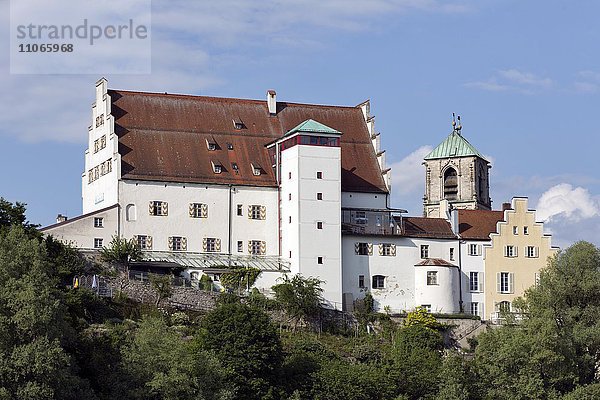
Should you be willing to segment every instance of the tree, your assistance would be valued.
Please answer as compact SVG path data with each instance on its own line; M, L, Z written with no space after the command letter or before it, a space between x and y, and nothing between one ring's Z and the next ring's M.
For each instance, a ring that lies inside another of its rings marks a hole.
M189 341L185 341L179 333L167 326L162 318L145 318L140 324L139 328L135 331L133 340L123 348L122 353L124 371L128 373L132 380L128 386L130 397L137 399L162 399L167 400L216 399L227 398L228 392L224 389L223 370L215 358L205 351L200 351Z
M101 249L100 254L102 259L107 262L112 263L125 268L128 273L130 262L141 258L141 251L134 239L126 239L119 236L113 236L108 246Z
M277 376L283 361L282 347L276 330L267 314L257 309L240 303L227 303L220 306L206 315L202 321L200 331L196 338L199 348L208 351L213 352L227 371L227 380L233 385L236 399L261 399L271 395L275 386Z
M275 298L281 305L288 315L294 322L294 330L299 322L304 321L319 314L322 300L321 294L323 290L321 287L322 281L314 277L305 278L298 274L290 279L287 275L283 277L283 282L273 286L272 289L275 293Z
M439 329L440 325L437 321L435 317L429 313L425 307L420 306L415 308L415 310L408 313L406 318L404 320L404 326L413 326L417 325L432 329Z
M169 298L173 293L173 289L171 283L172 277L169 275L149 274L149 280L152 287L155 292L156 296L155 306L158 307L160 303L163 299Z
M394 381L397 387L397 393L406 395L412 399L426 398L435 394L437 390L442 362L443 339L440 333L436 331L421 325L413 325L400 329L395 338L394 347L388 357L386 371L387 375Z
M26 204L18 202L14 204L0 197L0 233L4 231L5 232L12 226L16 225L22 227L29 237L39 237L41 236L37 230L38 226L27 222L25 214L26 208Z
M43 244L37 237L32 238L22 226L12 225L0 239L0 385L9 398L30 399L49 399L53 398L72 399L84 399L93 397L86 382L76 376L72 358L64 348L73 341L75 332L66 322L64 318L66 312L60 293L56 288L57 280Z
M514 304L524 317L520 324L489 331L479 336L475 357L476 369L484 392L490 397L501 399L542 399L570 392L577 385L586 385L595 382L596 367L600 362L600 250L590 243L578 242L549 260L548 266L542 271L539 284L527 290L523 299L516 300Z

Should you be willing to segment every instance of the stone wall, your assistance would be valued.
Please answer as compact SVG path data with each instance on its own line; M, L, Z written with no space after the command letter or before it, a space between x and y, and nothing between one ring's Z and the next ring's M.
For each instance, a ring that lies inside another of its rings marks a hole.
M160 305L199 311L208 311L214 309L216 305L216 300L218 293L209 292L191 287L184 287L172 286L173 294L168 298L161 301ZM112 289L113 297L120 291L133 300L144 303L155 303L157 298L154 290L149 282L143 282L132 280L128 280L122 276L117 278L111 278L107 279L107 283Z

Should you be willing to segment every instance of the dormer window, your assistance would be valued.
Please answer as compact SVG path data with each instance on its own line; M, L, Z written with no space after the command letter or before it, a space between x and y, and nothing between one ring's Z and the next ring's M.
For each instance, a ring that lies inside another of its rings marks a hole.
M251 163L251 164L253 175L258 176L260 176L262 172L262 168L258 165L254 163Z
M209 151L213 151L217 150L217 145L216 141L215 141L211 139L206 139L207 147Z
M234 127L236 130L240 130L245 128L245 125L242 120L238 118L239 119L233 119L233 123Z
M235 163L231 163L232 168L235 172L237 174L239 173L239 169L238 164L234 162Z
M211 161L213 170L214 173L218 174L222 173L223 168L221 164L219 162Z
M227 149L229 150L233 150L234 148L232 143L227 143Z

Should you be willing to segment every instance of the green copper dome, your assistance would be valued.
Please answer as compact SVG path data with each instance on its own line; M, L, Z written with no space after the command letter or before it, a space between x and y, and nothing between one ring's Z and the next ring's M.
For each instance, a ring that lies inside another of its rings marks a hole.
M312 119L308 119L287 132L284 136L288 136L298 132L314 133L337 134L342 134L338 131L323 124Z
M457 129L454 129L452 133L423 159L427 160L445 158L463 157L470 156L476 156L485 159L460 133Z

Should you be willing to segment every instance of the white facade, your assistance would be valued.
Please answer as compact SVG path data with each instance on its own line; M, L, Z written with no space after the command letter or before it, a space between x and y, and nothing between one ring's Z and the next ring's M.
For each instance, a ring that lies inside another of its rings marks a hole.
M483 254L485 250L484 245L490 243L490 241L474 240L461 240L460 245L462 291L463 304L464 312L474 314L483 318L485 307L485 266Z
M82 183L83 216L42 229L44 232L80 248L99 248L108 244L113 235L136 239L144 252L167 254L185 261L185 255L218 260L219 266L205 264L185 265L184 278L197 278L203 274L217 276L234 257L242 263L245 258L276 260L258 276L254 286L266 292L286 273L297 274L322 280L326 305L337 309L351 309L354 301L372 293L376 310L397 313L424 306L433 312L444 313L471 312L483 317L485 308L484 284L485 280L484 245L491 241L460 239L456 217L449 212L448 201L439 196L436 201L444 232L425 228L418 234L406 233L401 215L405 211L389 209L390 172L385 165L385 154L380 148L380 135L376 132L368 101L358 106L363 115L358 119L367 139L366 148L371 152L374 173L365 176L383 176L380 187L365 185L367 192L342 190L342 174L351 172L348 166L343 171L340 141L344 134L311 119L305 121L298 126L308 123L313 128L281 133L281 137L270 143L264 151L273 150L275 179L267 185L229 184L215 168L211 183L180 183L158 178L154 181L136 177L122 178L119 143L106 80L97 81ZM274 91L267 99L269 118L275 118L278 109ZM306 138L333 139L332 143L302 141L301 136ZM458 177L469 177L467 164ZM287 145L282 144L297 136L299 140ZM487 191L487 178L479 187ZM429 189L443 190L430 183ZM262 163L261 168L267 169L272 166ZM240 154L248 149L240 145Z

